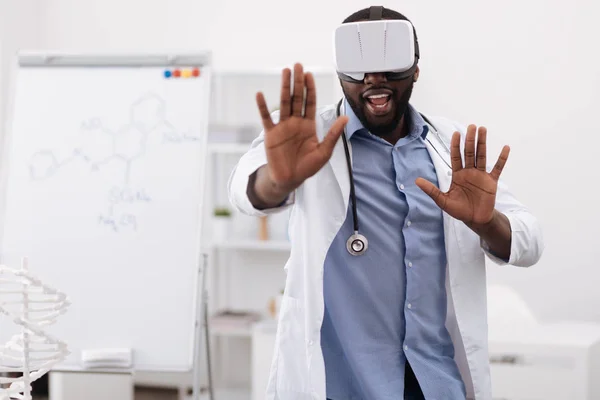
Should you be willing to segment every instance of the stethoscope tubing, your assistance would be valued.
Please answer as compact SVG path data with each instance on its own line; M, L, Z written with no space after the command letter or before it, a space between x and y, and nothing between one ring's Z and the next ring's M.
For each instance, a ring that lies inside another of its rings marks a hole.
M359 223L357 209L357 204L355 190L350 152L348 142L346 135L346 127L343 132L342 137L349 177L350 187L350 197L353 219L353 229L354 233L349 238L346 243L348 252L355 256L364 254L368 247L368 241L366 237L359 233ZM421 114L424 119L434 132L437 138L443 146L445 151L450 155L450 150L445 142L443 141L438 132L433 125L425 116ZM450 165L445 158L439 152L436 146L432 144L428 137L424 140L427 140L451 171ZM336 114L336 118L341 117L341 108L344 99L343 98L337 103Z

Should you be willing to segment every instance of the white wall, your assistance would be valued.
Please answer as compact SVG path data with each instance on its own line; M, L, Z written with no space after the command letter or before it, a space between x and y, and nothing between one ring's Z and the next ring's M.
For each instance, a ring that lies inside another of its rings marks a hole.
M15 60L14 56L19 49L39 46L39 36L40 30L39 23L41 18L39 4L42 3L38 0L0 0L0 138L3 137L5 127L3 118L6 114L7 101L9 96L9 82L11 71Z
M44 5L46 19L42 23L44 33L43 45L48 48L71 51L86 50L130 50L141 51L157 49L194 49L204 44L201 38L206 37L204 28L208 17L203 11L203 1L185 0L170 1L166 0L45 0Z
M7 131L10 114L11 82L15 72L16 62L16 55L18 51L25 48L38 47L41 32L40 25L42 11L40 8L41 0L0 0L0 188L5 188L6 173L6 166L5 162L7 147ZM0 191L0 210L4 208L4 193Z
M490 281L509 283L532 305L534 313L541 319L577 318L600 321L599 259L600 215L597 206L600 193L596 185L600 174L593 167L600 141L594 116L600 107L600 56L596 50L600 27L595 18L600 10L600 4L591 0L510 0L499 2L430 0L432 1L380 2L407 14L416 25L422 49L421 77L413 100L425 112L444 115L466 123L484 124L489 127L490 157L494 157L502 144L512 145L512 151L504 175L516 195L530 207L543 223L547 248L540 265L528 270L490 266ZM46 0L42 27L43 47L68 50L177 49L211 48L215 55L215 66L222 69L278 67L300 61L310 65L331 66L331 30L351 12L371 4L357 0L341 2L307 0L302 2L274 0L251 2L242 0L196 1L188 0Z

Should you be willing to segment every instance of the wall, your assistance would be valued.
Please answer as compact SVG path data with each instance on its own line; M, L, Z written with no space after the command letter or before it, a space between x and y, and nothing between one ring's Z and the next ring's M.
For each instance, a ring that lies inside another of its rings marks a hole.
M593 115L600 106L600 57L595 50L600 27L594 19L600 9L600 5L590 0L545 0L486 2L471 0L453 1L432 0L425 2L410 1L378 2L406 13L416 25L422 49L421 78L415 90L414 101L424 112L443 115L466 123L485 124L489 129L489 157L494 158L503 144L511 145L512 150L504 175L514 193L539 217L544 227L547 249L539 265L527 270L490 265L489 282L511 284L528 301L539 318L549 320L572 318L600 321L600 292L595 288L600 276L599 260L600 214L598 210L598 172L593 167L600 141ZM95 50L213 48L216 67L223 69L277 67L301 61L309 65L331 66L331 29L351 12L370 4L364 1L331 2L311 0L301 2L266 0L257 3L239 0L201 1L184 0L154 1L102 1L46 0L42 43L47 48Z
M23 48L36 47L39 45L39 24L41 17L39 5L40 0L0 0L0 139L3 138L5 126L3 117L6 115L8 103L11 70L14 65L15 55L18 50Z
M182 0L169 1L165 0L129 0L125 1L115 0L46 0L44 4L46 18L43 22L44 38L44 47L69 51L88 50L111 50L124 51L131 50L140 51L160 49L192 49L203 45L201 38L205 37L205 27L207 17L203 10L204 1Z
M12 88L11 84L16 65L16 55L19 50L38 47L41 32L40 27L41 16L40 0L0 0L0 189L5 187L8 140L7 132L10 124L10 101ZM0 190L0 210L4 210L4 192Z

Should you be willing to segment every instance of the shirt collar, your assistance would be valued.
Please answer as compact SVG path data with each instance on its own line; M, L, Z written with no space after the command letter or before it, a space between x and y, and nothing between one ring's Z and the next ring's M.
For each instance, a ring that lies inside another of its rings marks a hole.
M409 104L407 110L409 118L410 124L409 136L414 137L418 137L420 136L425 139L429 130L429 126L428 125L422 116L413 106ZM349 140L355 132L362 131L367 132L367 130L360 121L349 104L346 98L344 98L343 107L346 115L349 119L346 125L346 136Z

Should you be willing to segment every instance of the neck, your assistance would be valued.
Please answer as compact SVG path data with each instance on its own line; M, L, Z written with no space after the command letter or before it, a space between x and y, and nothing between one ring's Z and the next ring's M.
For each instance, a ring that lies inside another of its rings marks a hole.
M397 141L404 137L408 136L410 123L409 118L406 112L401 118L396 128L390 134L385 136L384 139L390 143L390 144L395 145Z

